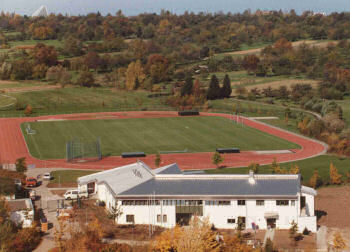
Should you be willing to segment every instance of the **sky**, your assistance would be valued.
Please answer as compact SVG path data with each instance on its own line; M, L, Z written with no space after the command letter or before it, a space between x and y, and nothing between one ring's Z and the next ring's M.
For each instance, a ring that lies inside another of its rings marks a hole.
M125 15L131 16L146 12L151 13L158 13L163 9L180 14L186 11L192 11L196 13L201 11L206 12L219 12L219 11L236 13L237 12L242 12L247 9L254 11L258 9L263 10L279 10L288 11L293 8L299 14L306 10L311 10L315 12L322 12L329 13L333 12L350 11L350 0L0 0L0 10L7 12L15 12L22 15L30 15L42 5L47 6L49 12L76 15L83 15L92 12L100 11L104 15L110 13L115 14L120 8Z

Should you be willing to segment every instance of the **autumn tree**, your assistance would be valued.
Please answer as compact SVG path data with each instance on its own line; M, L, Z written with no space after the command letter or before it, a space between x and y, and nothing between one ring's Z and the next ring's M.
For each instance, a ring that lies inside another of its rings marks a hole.
M212 157L212 163L218 167L219 167L219 166L224 160L224 159L219 152L215 152Z
M212 76L209 85L209 87L207 93L207 99L211 100L218 99L220 96L220 90L219 81L216 76L215 74L213 75Z
M167 78L168 72L169 63L168 59L163 56L159 54L153 54L148 57L148 60L146 66L146 70L149 74L153 83L158 83L165 80Z
M269 238L267 238L264 249L264 252L274 252L276 251L274 247L274 245L271 239Z
M338 169L333 165L333 162L332 164L331 162L329 171L330 179L331 184L335 184L338 185L342 183L342 175L338 173Z
M180 92L181 96L190 95L192 94L193 90L193 80L191 76L187 76L186 81L185 79L185 84L181 87L181 91Z
M201 88L201 82L197 79L196 79L193 86L193 93L195 97L199 97L202 96L203 92Z
M228 75L229 74L226 74L223 81L223 86L221 90L221 97L228 98L229 98L232 92L231 83L231 81Z
M45 78L47 70L48 70L48 66L44 64L39 64L35 66L34 65L33 70L32 77L35 79L41 79Z
M139 39L136 39L129 43L129 47L130 51L131 51L136 59L142 59L146 56L147 50L147 46L145 42L143 40Z
M63 86L70 83L71 81L72 76L71 76L70 72L67 71L66 68L65 68L60 65L56 66L54 66L49 68L46 73L46 80L50 81L54 83L59 83Z
M161 157L159 153L157 153L155 157L155 166L158 167L160 166L161 161Z
M135 82L136 78L138 79L139 83L143 83L146 77L140 60L135 61L137 62L131 62L128 67L125 74L126 78L126 87L128 90L132 90L135 89Z
M243 65L244 69L249 73L247 74L255 73L257 71L258 65L258 64L260 60L256 55L248 55L244 57L243 61Z
M88 69L94 69L96 71L100 66L102 62L101 58L97 52L91 51L92 52L88 52L84 57L84 63Z
M64 40L63 44L63 48L62 51L64 55L75 57L73 56L79 56L83 55L83 45L82 41L78 39L71 36L68 37L68 38Z
M170 230L165 231L155 238L155 240L152 244L152 250L159 252L186 252L190 251L217 252L221 251L222 246L216 238L216 232L212 231L211 226L207 218L201 220L195 216L190 222L189 227L181 227L177 226Z
M333 245L335 250L338 251L342 251L347 247L346 244L346 243L342 236L340 232L339 231L335 233L334 232L333 239Z
M54 47L52 46L46 46L46 45L42 43L37 43L32 52L34 60L36 65L44 64L50 67L57 64L58 54Z
M25 109L24 113L26 116L30 116L33 112L33 110L32 106L28 104Z
M95 82L94 77L92 73L88 71L83 71L79 74L78 78L76 82L77 85L87 87L91 87L93 86Z
M291 239L291 243L295 246L296 246L298 239L298 227L297 223L293 220L291 224L291 226L289 230L289 238Z
M119 218L123 213L121 205L118 204L118 201L115 201L115 205L110 208L108 213L108 217L112 219L113 219L114 223L118 223L118 220Z
M320 177L317 169L315 169L314 172L309 181L309 185L314 188L316 189L317 188L322 185L322 181L321 177Z
M256 174L260 173L259 172L260 165L257 163L251 163L248 167L249 172L250 170L254 172Z
M300 170L298 165L294 164L296 165L292 165L289 171L290 174L300 174Z

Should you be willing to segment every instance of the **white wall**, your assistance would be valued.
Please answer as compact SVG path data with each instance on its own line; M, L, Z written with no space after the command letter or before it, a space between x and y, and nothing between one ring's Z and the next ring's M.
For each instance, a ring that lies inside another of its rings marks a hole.
M310 231L313 232L317 232L317 218L316 216L312 216L310 217L299 217L298 222L298 232L304 232L302 231L306 228L305 227Z
M151 224L161 226L168 228L174 227L176 224L176 219L175 206L164 206L159 205L147 206L136 206L122 205L121 201L118 201L118 205L122 207L121 208L123 213L118 219L118 224L133 224L126 222L126 215L134 215L135 224L144 224L146 225ZM157 215L167 215L167 222L157 222Z
M252 222L259 226L259 229L266 229L267 227L265 213L277 213L279 217L276 221L276 227L280 229L289 229L293 220L298 223L299 231L302 232L305 226L311 231L315 232L317 227L316 218L302 218L299 214L300 203L297 199L293 206L291 199L288 206L277 206L275 199L266 199L263 206L256 205L256 200L246 200L246 205L240 206L237 204L238 200L232 200L230 205L205 205L205 201L203 201L203 217L208 217L210 222L214 224L216 228L221 228L228 229L237 227L238 217L246 217L246 229L252 229ZM175 206L162 205L150 206L136 206L122 205L122 201L118 201L118 205L120 206L123 213L117 220L119 224L132 224L127 222L126 221L126 215L134 215L135 224L153 224L170 228L176 226L176 219ZM115 205L115 200L112 194L104 184L98 185L97 195L98 199L105 202L107 209ZM306 195L306 202L309 207L311 216L314 215L313 195ZM160 214L167 215L167 222L162 224L157 222L157 215L162 215ZM231 224L226 221L230 218L235 219L235 224Z
M266 229L267 225L265 215L266 212L274 212L278 213L279 217L276 221L276 227L283 229L287 229L290 228L291 223L293 220L297 221L297 203L293 206L291 206L291 201L289 201L289 206L276 206L276 200L265 200L264 206L256 206L256 200L246 200L246 206L240 206L237 204L237 200L232 200L230 206L204 206L204 216L207 216L212 223L218 228L237 228L238 217L246 217L246 228L251 230L253 221L261 229ZM236 224L231 224L227 223L227 218L234 218Z

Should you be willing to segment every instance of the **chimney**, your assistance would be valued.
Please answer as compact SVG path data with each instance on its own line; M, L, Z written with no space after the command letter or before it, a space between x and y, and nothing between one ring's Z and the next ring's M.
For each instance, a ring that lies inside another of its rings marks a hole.
M254 185L256 182L254 177L254 173L251 169L249 172L249 180L248 180L251 185Z

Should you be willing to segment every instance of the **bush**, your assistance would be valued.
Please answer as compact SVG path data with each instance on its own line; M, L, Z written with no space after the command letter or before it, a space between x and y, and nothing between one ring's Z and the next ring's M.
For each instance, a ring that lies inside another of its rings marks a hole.
M310 233L310 231L305 227L302 234L305 235L309 235Z

